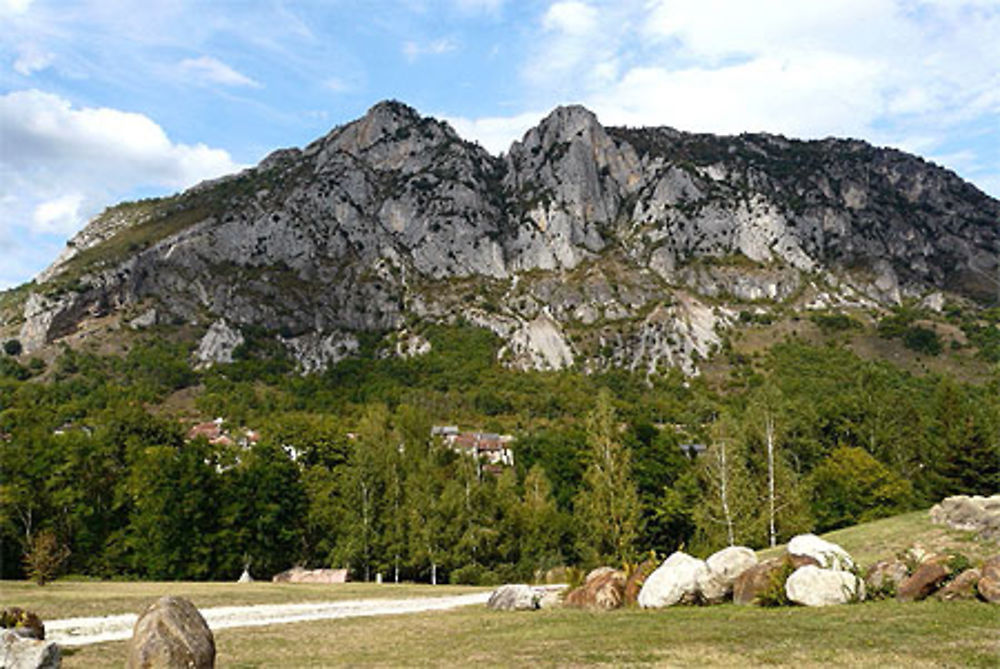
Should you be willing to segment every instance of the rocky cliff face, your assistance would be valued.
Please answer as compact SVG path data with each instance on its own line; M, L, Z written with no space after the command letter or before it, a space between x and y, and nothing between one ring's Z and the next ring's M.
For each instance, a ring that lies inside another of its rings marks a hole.
M356 350L358 331L401 331L422 321L469 320L503 337L502 360L524 368L623 366L641 370L669 364L693 372L697 360L709 355L733 317L733 305L747 301L782 302L811 289L845 299L886 304L941 289L973 297L990 289L1000 249L1000 204L949 172L906 154L844 139L804 142L766 135L727 137L688 134L668 129L605 128L582 107L558 108L499 159L457 136L450 127L396 102L385 102L304 148L277 151L254 168L166 199L122 205L103 213L71 241L65 253L41 277L24 310L21 340L29 350L57 340L94 315L143 313L141 323L196 323L207 331L198 353L204 361L225 360L241 337L239 328L254 325L273 332L308 371L318 369ZM418 355L426 342L404 349Z

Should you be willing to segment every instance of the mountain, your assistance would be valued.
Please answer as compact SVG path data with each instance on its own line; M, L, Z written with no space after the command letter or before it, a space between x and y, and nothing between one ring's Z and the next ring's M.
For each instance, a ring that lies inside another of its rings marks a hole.
M995 296L1000 246L1000 204L951 172L908 154L854 140L801 141L764 133L724 137L659 128L605 128L582 106L559 107L499 158L460 138L449 126L398 102L381 102L356 121L341 126L306 147L275 151L257 166L171 197L120 204L94 218L35 282L2 296L2 332L15 334L29 353L68 337L96 336L125 324L137 329L157 325L195 333L201 363L227 362L250 328L279 340L306 371L321 369L356 350L364 333L382 334L387 351L416 356L430 345L418 334L425 323L464 321L492 330L504 340L500 361L519 368L556 369L572 365L591 371L616 366L643 371L675 365L690 373L715 352L741 315L803 310L882 309L920 299L940 310L944 297L971 305Z

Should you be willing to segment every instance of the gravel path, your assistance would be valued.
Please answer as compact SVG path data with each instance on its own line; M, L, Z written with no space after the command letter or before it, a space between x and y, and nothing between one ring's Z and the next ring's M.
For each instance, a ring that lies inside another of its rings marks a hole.
M294 604L242 606L206 608L199 610L213 631L228 628L258 626L316 620L368 616L391 615L449 609L476 604L483 605L489 600L490 592L463 595L386 600L376 599ZM46 638L64 646L76 646L129 639L138 616L134 614L101 617L79 618L45 621Z

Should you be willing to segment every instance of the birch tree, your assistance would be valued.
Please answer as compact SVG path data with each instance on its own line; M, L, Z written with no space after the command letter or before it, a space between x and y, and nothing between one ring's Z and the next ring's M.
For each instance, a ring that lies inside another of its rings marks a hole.
M603 388L597 398L595 407L586 418L586 426L589 451L589 462L583 478L583 488L576 498L574 508L580 527L579 541L581 552L592 560L624 562L632 557L638 532L640 504L635 484L632 479L630 456L620 437L620 432L610 393Z

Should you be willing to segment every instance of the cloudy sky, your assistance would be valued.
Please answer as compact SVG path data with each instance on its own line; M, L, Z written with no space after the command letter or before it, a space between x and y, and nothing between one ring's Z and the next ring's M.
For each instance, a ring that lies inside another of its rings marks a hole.
M657 125L720 133L767 131L799 137L851 136L918 153L952 169L993 196L1000 196L1000 0L571 0L558 2L501 0L259 0L0 0L0 289L26 281L48 264L89 217L121 199L169 193L254 163L275 148L302 145L361 114L379 99L395 98L449 121L461 134L499 153L557 104L583 103L606 124Z

